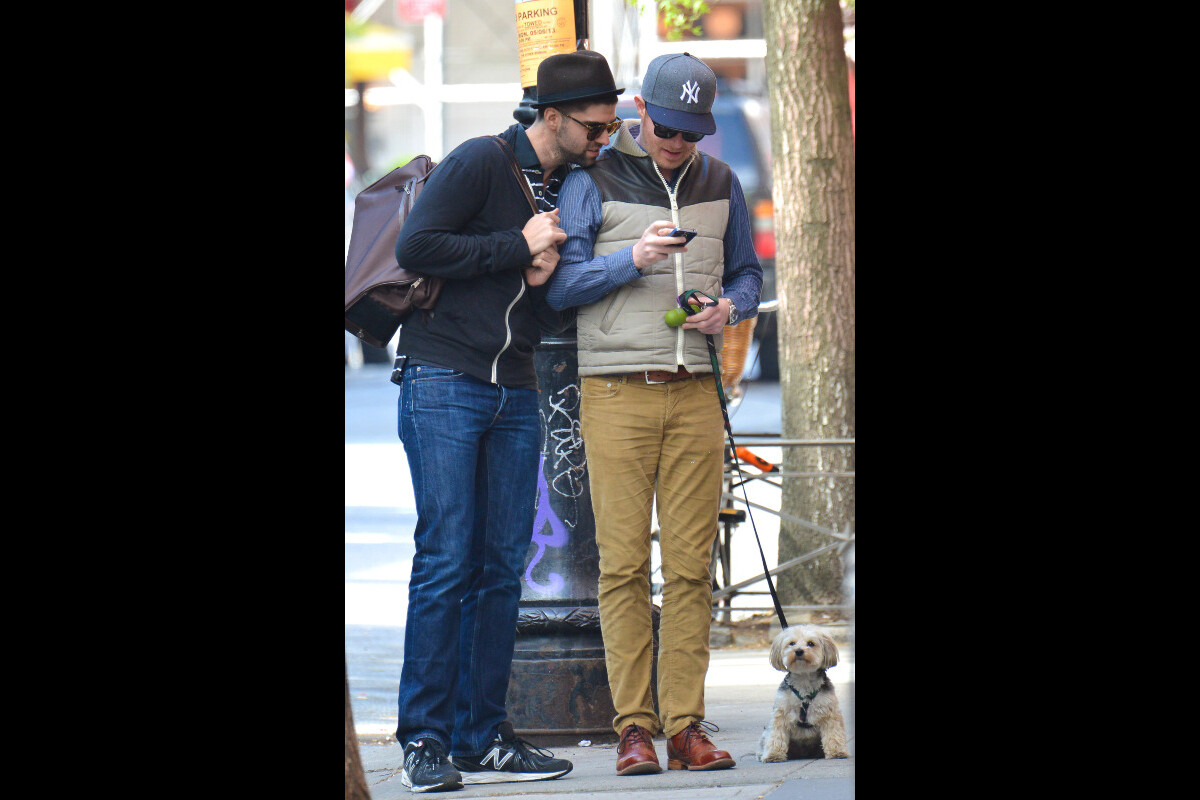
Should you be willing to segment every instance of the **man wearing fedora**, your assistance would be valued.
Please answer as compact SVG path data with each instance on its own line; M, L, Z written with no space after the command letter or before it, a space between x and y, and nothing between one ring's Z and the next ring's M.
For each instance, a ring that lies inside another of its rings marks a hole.
M665 735L669 769L707 770L734 767L734 759L708 739L717 726L705 721L704 684L709 662L712 545L717 533L724 457L723 418L706 335L712 335L717 353L723 328L756 315L764 275L755 253L746 202L738 178L727 164L699 150L697 143L717 129L710 110L716 93L716 75L701 60L687 53L662 55L651 60L635 103L639 119L625 121L592 169L572 172L561 187L560 213L567 236L547 300L560 311L577 307L577 341L581 394L580 414L600 558L598 602L608 677L616 713L614 729L619 735L616 770L619 775L661 772L652 736ZM659 630L658 709L652 704L651 684L653 650L650 590L651 512L656 503L664 587ZM674 328L663 317L689 289L706 293L713 301ZM665 236L676 226L697 231L695 238Z
M463 784L552 779L570 772L572 764L515 736L505 708L513 654L523 562L532 537L541 441L537 381L532 356L543 332L558 333L574 318L545 304L546 282L559 261L557 246L565 239L556 209L558 189L573 165L590 166L620 121L614 120L618 91L605 58L596 52L581 51L547 57L539 66L537 117L527 130L515 123L499 135L514 154L541 210L533 215L506 156L488 136L461 143L434 168L403 226L395 246L398 262L446 279L435 309L415 312L401 328L393 380L400 384L398 426L412 478L417 514L395 738L404 746L401 782L415 792L460 789Z

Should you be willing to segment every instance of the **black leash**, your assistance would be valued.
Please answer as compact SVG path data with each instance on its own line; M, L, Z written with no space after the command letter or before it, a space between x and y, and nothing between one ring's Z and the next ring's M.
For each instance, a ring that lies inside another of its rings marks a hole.
M764 569L764 574L781 627L786 629L788 625L771 578L769 569L753 517L745 486L747 480L742 471L728 413L727 402L723 389L719 362L712 334L705 334L725 428L730 444L732 460L740 480L740 484L747 509L747 515L750 520ZM689 306L689 301L693 295L700 294L713 302L702 304L706 306L716 305L717 301L706 293L695 290L688 290L679 296L678 303L688 314L695 313Z

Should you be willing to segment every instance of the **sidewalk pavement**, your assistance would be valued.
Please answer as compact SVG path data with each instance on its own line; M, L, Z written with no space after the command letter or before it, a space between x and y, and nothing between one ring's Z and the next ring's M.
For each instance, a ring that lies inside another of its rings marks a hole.
M525 797L541 800L596 800L621 796L622 800L848 800L854 797L855 738L854 715L854 666L852 645L839 640L839 664L828 671L845 717L851 758L795 760L779 763L759 763L754 756L760 735L771 713L775 691L785 675L768 665L768 649L713 649L706 684L706 718L721 729L710 737L719 748L729 751L736 761L735 768L712 771L666 770L666 740L659 735L654 744L664 769L661 774L616 776L616 743L545 747L557 756L573 762L573 771L555 780L470 785L434 796L452 798ZM402 800L417 796L400 782L402 748L394 740L389 744L360 743L360 754L372 800ZM538 746L536 736L528 739Z

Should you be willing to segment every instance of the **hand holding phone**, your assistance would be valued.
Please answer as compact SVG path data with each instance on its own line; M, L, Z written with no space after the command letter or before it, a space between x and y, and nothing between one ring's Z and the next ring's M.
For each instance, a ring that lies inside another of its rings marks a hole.
M635 267L643 274L647 274L647 270L652 270L658 262L674 257L683 252L682 247L696 235L696 231L674 227L673 221L668 219L658 219L650 223L643 232L640 239L634 244L632 254ZM677 243L667 237L685 237L685 242ZM664 235L665 230L670 232Z

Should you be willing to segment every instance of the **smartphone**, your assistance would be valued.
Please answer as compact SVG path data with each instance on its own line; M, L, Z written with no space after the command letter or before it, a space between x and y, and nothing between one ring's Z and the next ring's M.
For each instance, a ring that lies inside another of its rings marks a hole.
M673 237L683 236L687 238L684 243L685 245L691 241L697 234L697 231L692 229L687 229L675 227L666 236Z

